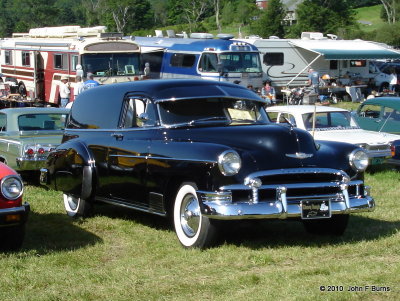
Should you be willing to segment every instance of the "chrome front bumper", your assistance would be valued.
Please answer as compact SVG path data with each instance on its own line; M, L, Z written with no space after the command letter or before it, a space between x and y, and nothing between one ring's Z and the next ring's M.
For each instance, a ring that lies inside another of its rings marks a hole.
M359 212L373 211L375 207L375 201L369 194L369 187L364 185L362 180L350 181L345 172L328 169L305 168L300 170L293 169L254 173L245 179L244 184L230 185L222 187L217 192L197 191L197 196L200 201L201 213L209 218L225 220L252 219L275 219L302 218L302 205L303 201L311 202L324 201L330 203L330 215L347 214ZM317 182L307 181L294 183L290 181L285 184L264 184L261 179L267 180L271 177L278 175L298 175L306 177L311 175L317 179L329 175L335 176L341 180L337 181ZM236 192L240 192L241 198L235 199ZM270 194L265 194L266 190ZM328 191L330 193L322 193Z

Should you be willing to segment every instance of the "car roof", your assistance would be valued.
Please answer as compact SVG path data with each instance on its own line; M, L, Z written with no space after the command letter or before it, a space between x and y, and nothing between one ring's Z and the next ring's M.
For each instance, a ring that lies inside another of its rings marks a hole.
M76 101L83 101L89 97L95 97L113 95L113 98L120 98L129 93L142 94L152 97L156 102L163 101L168 101L182 99L216 97L240 98L253 100L266 103L261 97L252 91L245 87L240 85L227 82L223 82L200 79L152 79L148 80L125 82L99 86L94 89L89 89L80 94Z
M290 112L302 114L306 113L319 112L348 112L348 110L340 108L334 107L314 105L284 105L282 106L275 106L269 107L268 106L267 111L274 112Z
M367 100L363 102L363 105L369 104L374 105L381 105L393 108L397 110L400 110L400 97L376 97Z

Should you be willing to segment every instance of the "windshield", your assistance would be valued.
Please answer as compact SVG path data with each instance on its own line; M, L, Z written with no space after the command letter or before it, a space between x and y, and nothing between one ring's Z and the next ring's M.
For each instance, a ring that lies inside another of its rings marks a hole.
M222 71L227 72L262 72L259 53L249 52L226 52L218 55L215 53L204 53L201 58L199 65L199 72L219 72L218 63L219 61L222 65Z
M96 76L113 76L134 75L138 75L140 70L140 61L138 53L97 53L95 54L86 54L82 55L82 66L85 73L92 73Z
M338 130L360 128L356 122L352 117L350 112L320 112L315 114L315 130ZM303 114L303 120L306 130L312 130L313 126L313 113Z
M266 114L262 103L254 101L237 99L211 98L204 99L188 99L162 102L158 103L159 112L162 124L170 126L172 125L177 126L191 126L216 124L223 125L256 124L265 124L270 122Z
M63 114L51 113L44 114L40 113L41 114L28 114L22 115L18 117L18 126L20 131L39 130L62 130L65 128L65 124L67 116L67 114Z

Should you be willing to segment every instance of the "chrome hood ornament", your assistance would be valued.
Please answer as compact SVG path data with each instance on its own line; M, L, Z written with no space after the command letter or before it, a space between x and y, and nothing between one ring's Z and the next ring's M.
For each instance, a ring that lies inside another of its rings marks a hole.
M294 154L286 154L287 157L299 159L304 159L313 157L313 154L308 154L301 152L297 152Z

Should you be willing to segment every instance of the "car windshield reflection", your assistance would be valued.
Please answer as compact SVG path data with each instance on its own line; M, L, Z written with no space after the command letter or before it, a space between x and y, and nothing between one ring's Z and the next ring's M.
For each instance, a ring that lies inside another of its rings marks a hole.
M247 124L265 124L269 122L261 102L238 99L208 98L204 99L187 99L161 102L158 104L161 121L163 125L170 126L190 126L222 124L230 125Z

